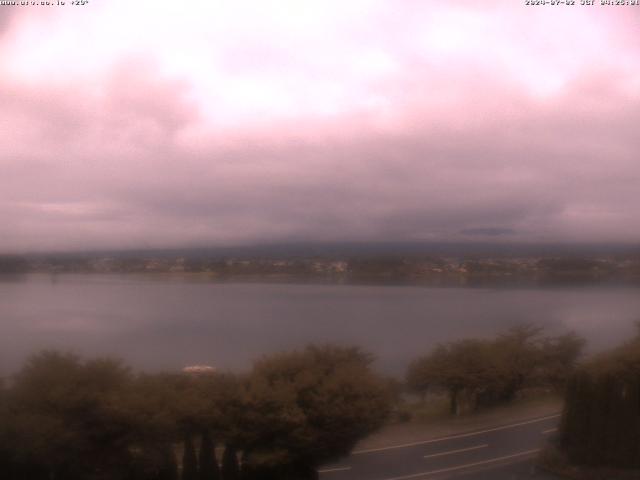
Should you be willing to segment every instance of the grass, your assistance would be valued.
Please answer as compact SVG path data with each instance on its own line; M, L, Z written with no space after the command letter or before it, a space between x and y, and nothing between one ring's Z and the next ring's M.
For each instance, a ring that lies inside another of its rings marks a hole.
M561 410L562 399L557 393L535 390L531 390L523 393L520 397L509 403L488 407L484 407L472 412L466 412L455 417L451 417L449 399L444 395L434 395L424 401L413 399L406 400L399 405L391 423L399 423L408 422L422 424L429 424L435 421L470 418L475 418L479 416L494 414L510 416L517 415L532 410L543 409L547 407Z
M431 397L425 402L421 402L415 399L407 399L400 405L389 423L376 433L361 441L356 449L378 448L390 445L407 443L484 429L518 422L525 419L538 418L559 413L562 408L562 400L558 395L539 391L535 392L531 391L525 395L506 405L482 409L477 412L455 416L451 416L449 412L449 404L446 397L438 396Z

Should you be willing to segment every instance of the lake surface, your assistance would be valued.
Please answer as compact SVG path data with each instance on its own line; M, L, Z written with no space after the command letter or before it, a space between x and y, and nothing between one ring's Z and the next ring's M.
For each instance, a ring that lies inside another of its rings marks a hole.
M190 364L209 364L224 369L248 369L252 360L266 353L303 346L311 342L330 342L359 345L377 355L377 367L386 373L401 374L412 359L426 352L437 343L460 338L489 336L519 323L532 322L545 326L553 333L574 330L587 337L591 352L613 346L629 338L635 332L634 321L640 319L640 289L632 287L574 287L535 289L473 288L431 288L415 286L384 286L217 283L190 281L181 278L104 275L30 275L0 280L0 376L14 371L28 355L42 348L66 349L85 355L116 355L136 368L145 370L178 369Z

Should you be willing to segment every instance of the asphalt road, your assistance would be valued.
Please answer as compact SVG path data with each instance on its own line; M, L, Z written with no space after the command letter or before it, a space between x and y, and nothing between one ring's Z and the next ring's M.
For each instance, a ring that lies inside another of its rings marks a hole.
M406 444L366 450L354 451L351 455L335 465L328 465L319 470L321 480L431 480L449 478L455 478L473 480L549 480L557 478L541 472L537 472L534 466L535 458L548 439L555 433L559 415L525 420L516 423L488 428L484 430Z

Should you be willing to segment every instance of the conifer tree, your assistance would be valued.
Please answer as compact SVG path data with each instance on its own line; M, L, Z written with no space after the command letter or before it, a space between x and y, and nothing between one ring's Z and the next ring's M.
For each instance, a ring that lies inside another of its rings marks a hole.
M158 480L178 480L179 477L175 455L173 449L171 445L167 445L167 446L163 454L164 456L163 463L158 474Z
M619 468L640 468L640 337L611 352L602 355L581 368L569 381L565 399L565 406L561 428L560 444L572 462L581 465L599 466Z
M182 470L182 480L198 480L198 469L196 453L191 434L188 433L185 435Z
M209 432L205 430L202 435L199 457L199 476L200 480L220 480L220 473L219 468L215 454L215 446L210 436Z
M223 455L222 466L222 480L240 480L240 467L238 461L237 451L235 447L231 444L227 444L224 451Z

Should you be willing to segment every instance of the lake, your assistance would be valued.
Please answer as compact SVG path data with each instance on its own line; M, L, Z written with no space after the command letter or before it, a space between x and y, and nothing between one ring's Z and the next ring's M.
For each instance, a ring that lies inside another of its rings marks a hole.
M531 322L547 327L551 334L573 329L588 339L590 351L596 351L618 344L634 333L634 321L640 319L640 290L636 287L571 287L516 289L494 288L435 288L415 286L378 286L265 283L218 283L188 280L180 277L99 275L29 275L0 279L0 376L14 371L29 354L44 348L65 349L87 356L110 355L120 357L138 370L178 369L191 364L208 364L223 369L239 370L249 368L253 359L271 352L299 347L311 342L329 342L358 345L375 354L378 369L389 374L402 374L408 363L440 342L466 337L487 337L517 324Z

